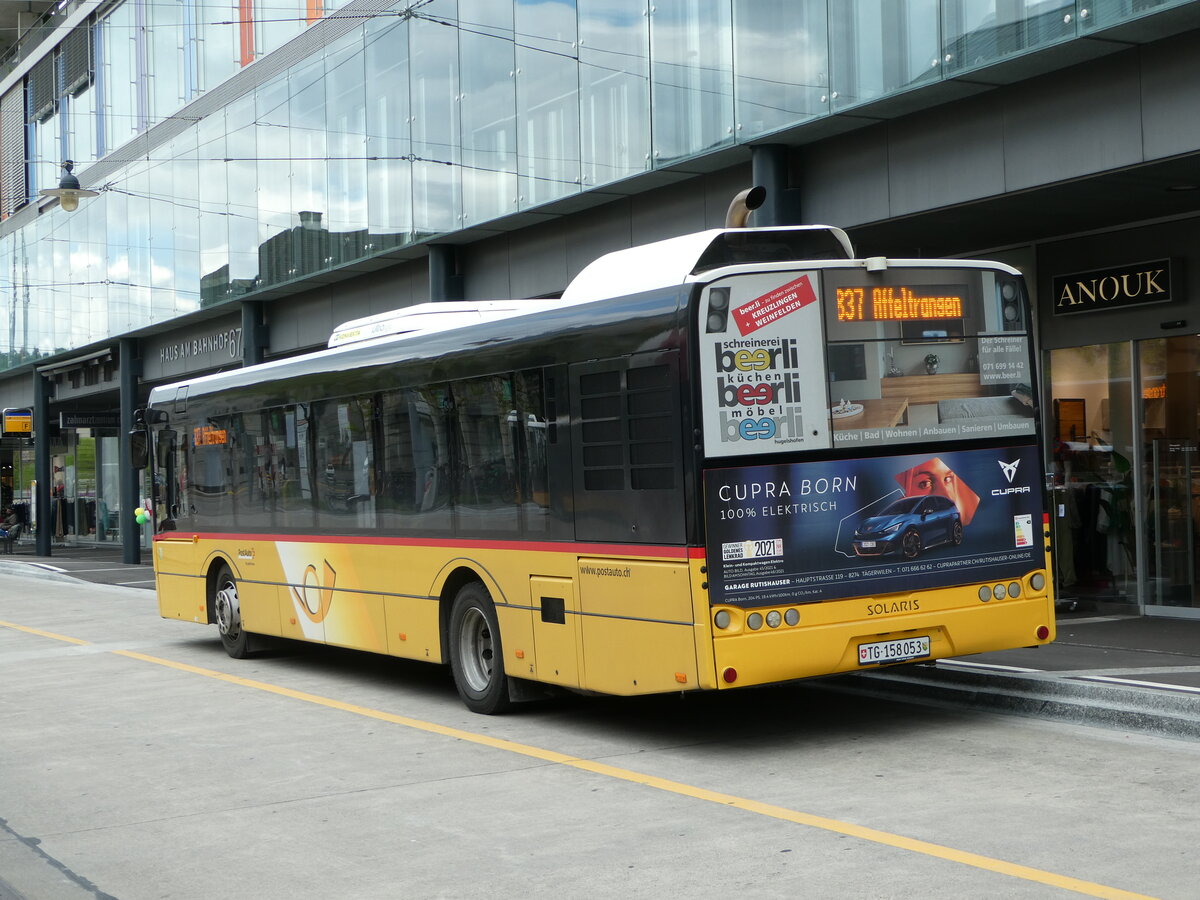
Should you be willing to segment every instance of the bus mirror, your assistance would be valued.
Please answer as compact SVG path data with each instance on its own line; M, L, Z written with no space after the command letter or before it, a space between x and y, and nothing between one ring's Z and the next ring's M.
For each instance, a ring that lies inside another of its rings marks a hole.
M129 432L130 458L132 468L140 470L146 468L148 461L148 436L146 430L135 428Z

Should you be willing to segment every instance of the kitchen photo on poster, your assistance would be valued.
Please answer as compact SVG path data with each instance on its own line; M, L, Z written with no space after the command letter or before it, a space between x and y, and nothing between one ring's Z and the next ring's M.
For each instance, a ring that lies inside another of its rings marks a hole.
M1003 449L932 452L890 457L713 469L705 472L707 543L711 603L750 606L798 603L903 592L969 583L1014 578L1044 564L1038 454L1033 445Z

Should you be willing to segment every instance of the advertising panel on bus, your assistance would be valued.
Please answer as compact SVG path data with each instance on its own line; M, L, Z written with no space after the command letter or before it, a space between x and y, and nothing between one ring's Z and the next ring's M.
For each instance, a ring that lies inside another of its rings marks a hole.
M710 602L749 606L817 601L930 589L978 581L1017 577L1044 563L1041 535L1042 513L1037 449L1033 445L1009 448L930 452L899 456L710 469L705 474Z

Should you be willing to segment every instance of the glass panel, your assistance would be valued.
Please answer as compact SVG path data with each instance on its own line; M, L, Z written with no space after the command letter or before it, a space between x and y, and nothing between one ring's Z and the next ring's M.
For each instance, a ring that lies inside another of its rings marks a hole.
M518 526L517 445L520 435L509 420L516 417L511 381L504 377L491 377L453 383L452 387L454 420L461 453L455 463L455 505L458 532L498 531L515 532Z
M328 212L327 181L327 156L325 60L319 57L289 69L286 83L290 92L287 136L291 171L291 200L284 208L287 214L283 232L272 238L271 246L262 248L264 253L279 262L281 256L286 258L287 277L301 277L329 267L334 259L328 225L324 220ZM285 274L276 268L274 275L282 280ZM260 166L260 191L263 185L263 171Z
M266 3L260 2L254 4L256 56L260 58L281 46L306 28L307 6L306 0L270 0Z
M831 4L829 24L832 79L830 99L833 109L845 108L940 78L940 44L937 0L849 0L843 3Z
M652 7L650 22L654 160L660 163L697 154L733 141L732 40L730 0L658 0Z
M366 96L367 170L371 188L366 198L369 239L365 250L372 251L406 243L412 228L412 165L410 159L408 24L373 20L366 27L365 76Z
M257 282L259 270L258 183L258 136L255 124L255 96L248 95L230 104L225 111L227 130L227 157L226 174L228 189L228 269L225 280L228 286L227 296L232 298L253 289ZM263 156L285 156L287 143L285 131L281 141L280 129L274 129L270 139L264 137ZM280 177L276 168L267 173L273 187L286 180Z
M517 207L516 162L516 129L515 62L512 38L491 37L474 33L465 27L460 33L461 73L461 110L463 223L469 225L515 212ZM507 5L511 19L511 4Z
M364 56L362 32L356 30L327 49L326 61L326 127L328 151L328 196L329 265L338 265L358 259L363 255L366 242L367 193L366 104Z
M1052 448L1053 493L1052 512L1056 594L1061 605L1109 603L1136 604L1136 527L1131 466L1134 439L1131 412L1130 347L1126 343L1052 350L1048 375L1052 403L1047 431Z
M801 122L828 111L828 26L825 0L734 0L733 14L738 138L743 140Z
M946 72L963 70L993 63L1008 56L1075 37L1077 20L1075 0L946 0L943 5L943 65Z
M424 15L410 21L411 86L414 232L421 237L455 230L461 221L459 105L457 101L458 83L458 59L457 30L432 19L455 20L457 16L456 0L436 0L422 9Z
M1080 22L1084 27L1101 28L1133 20L1171 8L1187 5L1194 0L1091 0L1083 5L1088 11L1088 17Z
M579 0L579 59L582 177L585 186L595 186L627 177L650 168L649 61L649 38L645 4L631 2L614 4L608 0Z
M100 35L103 64L100 75L103 80L103 92L105 103L106 148L109 152L121 146L137 134L139 125L136 92L137 73L136 68L136 38L137 30L134 26L134 4L128 3L118 7L102 21Z
M388 392L380 396L380 422L381 456L379 499L379 525L387 530L407 530L422 533L449 533L451 527L450 442L446 412L449 405L449 390L442 385L428 388Z
M1140 341L1141 396L1148 507L1147 559L1148 567L1146 603L1154 606L1199 608L1197 561L1200 538L1200 359L1200 337L1188 336Z
M204 185L204 199L199 204L199 288L201 305L206 306L230 299L229 236L231 223L235 216L229 204L228 179L230 170L241 164L224 162L227 156L225 134L226 120L223 111L203 119L197 126L197 180Z
M146 39L148 96L149 102L148 118L150 123L162 120L181 107L184 101L183 39L184 3L180 0L157 0L146 4Z
M229 0L197 0L196 16L200 57L200 90L210 90L234 74L238 69L238 34L235 14L231 15L232 9Z
M258 88L254 96L255 116L253 128L257 144L257 155L249 158L256 161L256 181L251 188L251 195L257 198L256 221L256 237L245 249L256 248L259 261L257 286L282 283L297 277L299 270L285 234L296 220L293 215L291 182L294 168L290 129L289 83L286 75Z
M516 53L517 75L519 206L526 208L577 192L580 184L579 83L575 0L518 0L516 7L516 30L520 36Z
M373 403L369 397L314 404L315 436L315 482L319 525L324 530L337 532L375 528L375 498L373 444L371 430Z
M823 274L831 426L835 446L913 443L935 440L948 443L992 437L1031 439L1035 429L1025 297L1021 280L999 271L934 267L894 269L864 279L861 273L830 271ZM775 293L812 290L799 281L778 288ZM736 407L762 405L759 397L739 397ZM736 292L730 303L732 320L743 314Z
M96 135L96 105L98 90L93 86L88 86L75 95L64 99L67 111L68 149L70 158L81 168L88 163L97 159Z

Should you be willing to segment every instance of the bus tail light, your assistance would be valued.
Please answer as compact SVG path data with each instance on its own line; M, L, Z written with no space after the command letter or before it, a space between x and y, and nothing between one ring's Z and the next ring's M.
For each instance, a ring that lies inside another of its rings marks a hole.
M1043 625L1037 628L1036 633L1037 639L1043 641L1048 639L1050 632L1049 628L1047 626Z
M736 669L732 667L728 667L723 670L722 675L724 681L729 684L734 683L738 677Z

